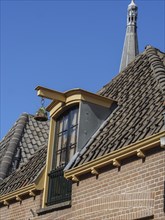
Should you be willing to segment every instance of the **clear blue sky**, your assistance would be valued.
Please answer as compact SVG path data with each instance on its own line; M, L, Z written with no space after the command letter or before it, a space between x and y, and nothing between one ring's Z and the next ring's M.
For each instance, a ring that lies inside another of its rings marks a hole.
M75 88L81 88L93 92L97 92L101 87L107 83L118 73L125 33L126 27L126 19L127 7L131 0L77 0L73 1L67 0L41 0L18 0L1 0L1 52L0 117L0 122L1 138L6 134L23 112L34 114L40 105L40 99L36 94L35 87L39 85L53 89L63 91ZM140 53L144 50L145 46L149 44L163 51L165 50L165 0L135 0L139 10L138 17L138 34Z

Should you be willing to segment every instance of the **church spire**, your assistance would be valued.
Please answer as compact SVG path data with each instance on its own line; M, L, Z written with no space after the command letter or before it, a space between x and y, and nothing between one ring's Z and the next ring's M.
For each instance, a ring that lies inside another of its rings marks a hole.
M138 8L134 1L135 0L131 0L131 2L128 6L127 15L127 25L125 39L124 44L121 61L120 66L120 71L124 69L135 57L135 56L139 54L138 44L137 31L137 16Z

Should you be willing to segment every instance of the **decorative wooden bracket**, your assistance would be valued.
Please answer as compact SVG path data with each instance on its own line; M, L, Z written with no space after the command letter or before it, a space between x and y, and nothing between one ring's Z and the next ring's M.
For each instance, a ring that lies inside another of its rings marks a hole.
M42 97L58 101L65 102L66 100L65 94L64 93L53 90L40 86L39 86L34 90L37 90L37 95Z
M16 201L20 201L21 203L22 199L20 198L21 197L17 195L16 197Z
M74 174L72 177L72 181L77 182L79 182L79 180Z
M9 202L6 200L4 200L3 203L4 205L9 206Z
M142 150L138 149L137 152L137 156L141 158L145 158L146 157Z
M119 161L117 159L113 159L113 166L120 167L121 165Z
M91 174L98 175L99 174L97 170L93 167L91 169Z
M29 195L33 197L37 196L36 195L32 190L30 192L29 190Z

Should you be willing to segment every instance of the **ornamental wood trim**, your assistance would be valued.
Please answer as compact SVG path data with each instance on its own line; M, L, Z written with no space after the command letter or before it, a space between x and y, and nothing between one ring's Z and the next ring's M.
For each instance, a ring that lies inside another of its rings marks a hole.
M5 205L5 201L9 204L10 204L10 200L12 199L16 199L18 202L19 197L20 199L22 195L26 195L27 193L29 196L29 191L34 191L38 189L36 188L35 184L30 184L32 185L29 185L25 187L21 188L10 193L4 194L4 195L0 197L0 203L4 203Z
M33 184L30 184L26 186L13 191L14 192L10 192L5 194L1 196L0 197L0 203L6 204L6 206L8 202L10 205L10 200L13 199L17 200L15 201L20 201L22 200L21 196L24 195L28 195L33 197L35 196L35 192L36 190L39 191L43 190L44 186L44 180L45 172L45 168L38 177Z

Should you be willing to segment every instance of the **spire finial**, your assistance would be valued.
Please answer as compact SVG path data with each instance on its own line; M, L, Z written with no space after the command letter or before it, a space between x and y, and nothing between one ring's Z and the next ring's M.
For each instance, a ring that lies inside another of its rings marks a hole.
M134 0L131 0L131 2L128 6L127 15L127 27L125 39L122 56L120 66L120 71L124 69L135 57L139 52L138 47L137 30L137 21L138 9L137 5L136 5Z
M131 0L131 2L128 7L135 6L136 6L135 1L136 0Z

